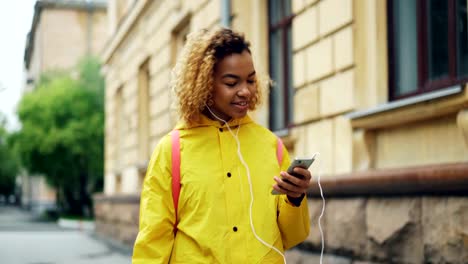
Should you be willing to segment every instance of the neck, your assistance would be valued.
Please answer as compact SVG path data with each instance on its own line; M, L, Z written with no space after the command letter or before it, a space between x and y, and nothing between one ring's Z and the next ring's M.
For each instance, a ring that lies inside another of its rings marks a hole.
M226 123L230 121L233 118L229 117L225 119L221 117L219 115L217 119L216 115L215 117L216 113L212 112L213 110L210 111L206 106L202 112L202 113L210 119L215 121L219 121L222 125L223 124L225 123L221 120L219 119L224 119L224 120Z

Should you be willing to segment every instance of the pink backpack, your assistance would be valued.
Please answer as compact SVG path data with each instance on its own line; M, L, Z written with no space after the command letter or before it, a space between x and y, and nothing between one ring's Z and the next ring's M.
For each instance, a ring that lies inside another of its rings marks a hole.
M177 214L178 208L178 204L181 184L180 183L180 130L173 130L171 134L172 148L172 189L173 201L175 212L176 224L177 226L178 221ZM278 138L277 143L277 157L279 165L281 166L283 158L283 144L280 138ZM174 230L178 230L176 225Z

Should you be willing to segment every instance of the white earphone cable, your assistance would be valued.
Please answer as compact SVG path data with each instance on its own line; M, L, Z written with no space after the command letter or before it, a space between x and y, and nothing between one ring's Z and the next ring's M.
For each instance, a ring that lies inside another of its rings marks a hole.
M253 190L249 168L243 157L241 153L240 142L238 138L238 133L241 125L238 125L237 133L235 135L226 121L220 118L212 112L210 108L206 104L206 107L213 116L220 121L224 123L235 140L237 144L237 154L243 166L245 167L249 184L250 189L251 199L250 203L249 210L250 223L251 229L256 239L264 245L274 250L281 255L285 264L287 263L285 256L281 251L272 245L266 242L261 238L257 234L253 222L252 210L253 210L254 197ZM318 222L319 228L321 236L321 244L322 246L320 260L320 264L322 264L323 255L324 249L324 237L322 228L321 223L321 218L323 217L325 209L325 199L323 195L323 191L320 182L321 170L319 170L318 179L318 183L320 190L321 195L323 202L322 210ZM320 157L320 153L315 153L319 155Z
M321 249L320 260L320 264L322 264L323 259L324 247L325 247L324 242L324 237L323 230L321 224L321 220L324 214L325 210L325 204L326 202L323 194L323 190L320 181L322 172L321 169L321 164L319 164L318 181L318 185L319 187L322 200L322 208L321 213L318 220L318 225L321 236ZM319 156L320 156L320 153L318 152L314 155Z
M284 255L280 250L266 242L261 238L260 238L256 232L253 222L252 210L253 211L254 196L250 173L249 167L248 166L242 156L240 146L240 142L237 135L234 134L231 129L228 123L224 120L220 118L215 114L214 114L208 106L206 106L209 111L215 118L224 123L227 127L229 131L234 138L237 144L237 154L243 166L245 167L249 184L249 186L251 197L249 209L250 226L253 233L256 239L264 245L274 250L279 254L281 255L285 264L286 264L286 259ZM240 125L238 126L238 130L239 132Z

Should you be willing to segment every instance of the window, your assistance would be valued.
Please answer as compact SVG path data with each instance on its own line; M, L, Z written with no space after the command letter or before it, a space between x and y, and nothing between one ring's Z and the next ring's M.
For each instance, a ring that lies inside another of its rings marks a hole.
M115 176L115 193L119 194L122 193L122 176L123 175L119 174Z
M139 154L139 158L142 162L148 160L151 154L149 148L149 128L148 124L150 120L149 115L149 101L150 97L149 92L150 79L149 64L149 59L139 66L138 81L138 124Z
M291 12L291 1L287 0L269 0L269 7L269 73L274 83L271 88L270 94L269 113L269 125L271 130L276 131L285 129L293 122L293 108L292 104L293 100L292 63L292 31L291 27L293 16Z
M435 90L466 82L468 78L467 0L388 0L389 38L390 99L394 100Z
M124 165L123 158L123 153L125 153L125 145L124 143L125 133L126 135L124 126L125 122L125 116L123 106L123 85L117 89L115 96L115 103L114 107L115 114L114 125L114 129L111 133L115 133L115 141L113 145L116 146L114 150L115 163L118 167L119 170L123 163Z
M175 65L180 54L186 42L190 29L190 14L187 14L177 23L176 27L172 30L171 39L171 67L175 66Z
M144 181L146 173L146 169L142 170L141 169L138 173L138 189L141 193L144 183Z

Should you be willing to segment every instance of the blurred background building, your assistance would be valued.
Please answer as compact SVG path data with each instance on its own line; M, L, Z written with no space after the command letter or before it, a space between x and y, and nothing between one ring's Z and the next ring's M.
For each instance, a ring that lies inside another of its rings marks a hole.
M460 263L465 263L468 258L468 112L468 94L466 89L468 76L467 0L255 0L114 0L108 2L108 17L110 36L101 54L106 78L105 191L94 198L97 230L100 234L132 245L138 230L139 197L150 154L160 139L174 127L176 119L169 109L172 99L169 87L170 72L189 32L221 25L243 32L252 43L252 50L257 71L269 74L275 82L263 107L252 114L255 119L281 136L294 157L321 152L318 161L312 168L315 179L321 174L327 203L325 217L321 220L325 233L327 263ZM310 190L311 234L305 243L289 254L292 263L316 263L321 244L317 222L322 206L314 183ZM66 44L59 44L54 50L60 50Z
M34 15L30 31L28 35L24 56L25 74L26 78L23 93L29 92L35 89L41 75L46 72L71 70L77 64L79 59L88 54L98 55L102 49L108 37L107 32L107 1L63 0L38 0L35 5ZM38 214L50 209L55 209L56 203L56 191L46 183L45 178L39 175L30 175L26 173L21 176L22 195L21 200L24 207L29 208Z

